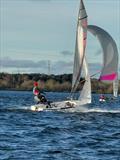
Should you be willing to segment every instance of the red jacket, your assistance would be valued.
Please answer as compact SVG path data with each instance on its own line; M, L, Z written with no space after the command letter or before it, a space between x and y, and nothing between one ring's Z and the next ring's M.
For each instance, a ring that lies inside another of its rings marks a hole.
M34 87L33 90L33 94L37 96L40 92L41 91L37 88L39 87Z

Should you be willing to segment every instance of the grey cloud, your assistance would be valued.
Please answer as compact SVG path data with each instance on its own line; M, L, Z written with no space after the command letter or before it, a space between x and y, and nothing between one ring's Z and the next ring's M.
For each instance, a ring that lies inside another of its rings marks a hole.
M73 62L69 62L61 61L57 61L54 65L54 66L52 67L61 69L65 68L69 68L69 67L73 66Z
M43 68L47 66L47 61L44 61L42 60L38 62L35 62L31 60L14 60L7 57L6 58L2 58L1 61L1 66L4 67L9 68L10 66L10 68L14 67L18 68L16 67L20 68L18 67L23 68L31 68L42 67Z
M48 73L48 62L47 60L43 60L36 62L35 62L31 60L15 60L11 59L8 57L4 58L3 57L1 61L0 61L2 68L6 68L6 70L12 69L19 68L19 70L22 72L23 71L27 73L27 72L38 73ZM64 61L59 61L53 62L51 61L50 69L50 73L53 74L71 73L72 73L73 69L73 61L68 62ZM91 74L93 74L101 70L102 69L102 65L99 63L89 63L88 66L89 64L89 69ZM120 68L119 69L120 71Z
M34 72L39 73L37 72L46 73L48 72L48 62L47 60L43 60L36 62L35 62L31 60L14 60L8 57L5 57L0 60L1 66L3 68L7 70L16 69L17 71L19 67L19 71L24 72L22 71L27 72ZM72 72L73 62L57 61L56 62L52 62L50 68L50 72L56 74L65 73Z
M57 61L52 65L51 72L52 72L56 74L61 74L68 73L72 73L73 63L74 62Z
M61 52L60 53L66 56L69 56L74 54L70 51L66 50Z
M58 61L54 63L51 69L52 71L59 74L62 73L72 73L73 71L73 61L68 62L62 61ZM89 63L88 66L89 66L90 74L92 75L99 72L99 70L100 72L102 68L102 64L98 63Z

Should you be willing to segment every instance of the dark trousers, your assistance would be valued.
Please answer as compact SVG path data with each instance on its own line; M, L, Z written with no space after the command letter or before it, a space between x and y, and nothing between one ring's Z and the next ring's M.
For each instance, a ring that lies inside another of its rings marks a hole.
M44 103L48 101L47 100L44 95L39 94L38 97L40 100L40 102Z

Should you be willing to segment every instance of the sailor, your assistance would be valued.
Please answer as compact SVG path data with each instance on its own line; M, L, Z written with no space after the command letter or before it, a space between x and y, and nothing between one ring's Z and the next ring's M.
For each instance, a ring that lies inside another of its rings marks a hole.
M43 94L40 94L44 92L40 91L40 89L38 87L38 82L34 82L33 95L34 93L34 100L38 103L36 104L40 103L44 103L48 101L47 100Z
M105 101L106 100L105 96L101 94L99 100L100 101Z

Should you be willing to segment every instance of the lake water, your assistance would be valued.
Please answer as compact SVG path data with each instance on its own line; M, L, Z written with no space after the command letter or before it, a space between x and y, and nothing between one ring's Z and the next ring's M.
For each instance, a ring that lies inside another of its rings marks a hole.
M98 95L93 94L93 103L84 110L83 112L79 113L54 112L50 111L38 112L33 112L28 109L33 104L34 104L32 92L0 91L0 160L64 160L120 160L120 98L116 101L111 101L103 103L98 102ZM49 100L55 101L64 100L68 95L68 93L52 93L45 93Z

